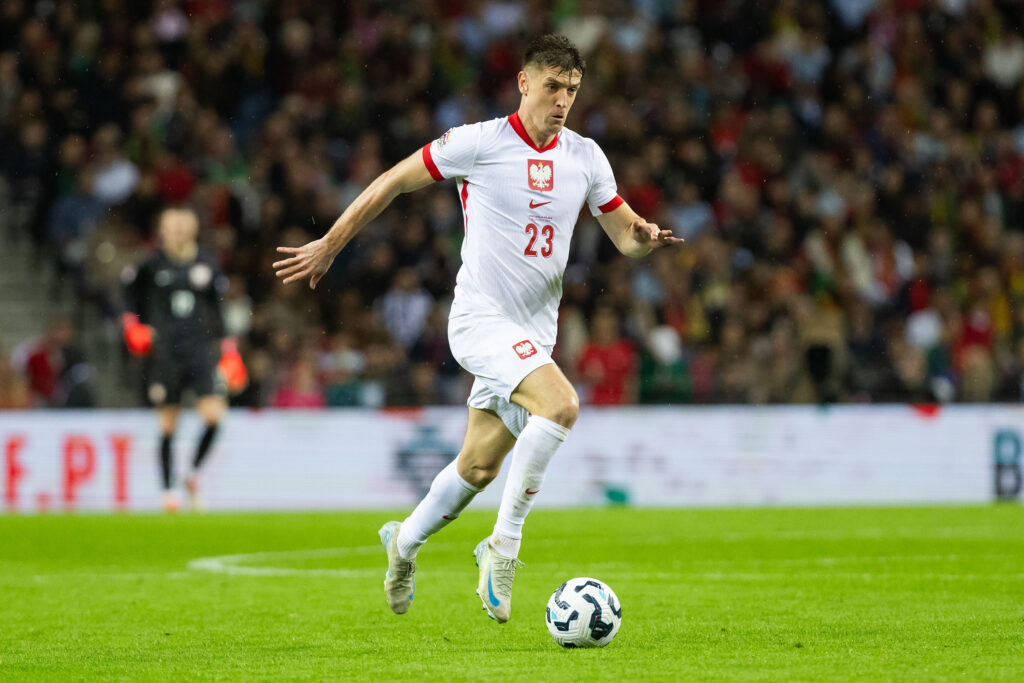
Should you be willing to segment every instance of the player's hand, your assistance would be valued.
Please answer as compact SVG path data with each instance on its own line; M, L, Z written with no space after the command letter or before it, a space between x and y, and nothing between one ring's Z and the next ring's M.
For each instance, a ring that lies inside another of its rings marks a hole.
M680 244L684 241L682 238L674 237L671 230L664 230L659 228L657 224L647 222L640 218L635 218L630 225L630 231L633 237L638 243L647 245L653 248L674 244Z
M319 281L329 268L334 258L322 239L318 239L299 247L277 247L278 252L291 256L273 264L276 276L284 278L283 283L288 283L310 277L310 288L314 289Z
M145 356L151 351L154 337L154 331L152 327L141 323L137 315L133 313L124 313L121 317L125 342L128 349L131 354L137 356Z

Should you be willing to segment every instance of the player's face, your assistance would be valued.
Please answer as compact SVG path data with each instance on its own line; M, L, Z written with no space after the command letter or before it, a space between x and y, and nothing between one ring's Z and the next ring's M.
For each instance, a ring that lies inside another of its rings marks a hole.
M161 216L159 231L164 248L171 253L176 253L191 246L195 241L198 229L198 223L195 215L189 211L167 211Z
M564 125L581 83L581 75L579 71L565 72L553 67L532 67L523 72L526 78L520 78L520 88L524 98L522 109L538 129L549 135L557 134Z

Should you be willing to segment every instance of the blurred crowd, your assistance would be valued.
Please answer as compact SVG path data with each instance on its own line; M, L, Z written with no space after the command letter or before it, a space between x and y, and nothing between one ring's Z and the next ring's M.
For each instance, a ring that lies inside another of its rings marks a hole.
M153 218L164 204L186 202L199 209L203 241L231 277L224 309L229 333L238 338L253 381L237 403L256 406L417 405L464 402L468 381L447 350L446 323L463 230L455 188L446 182L400 198L344 250L319 288L278 283L270 270L276 244L298 245L321 234L374 177L451 126L507 115L519 106L514 81L527 35L562 32L579 45L589 65L568 126L600 143L611 161L622 195L639 214L686 237L686 245L636 261L620 256L589 215L580 219L566 273L556 358L589 403L747 403L1019 400L1024 382L1024 5L990 0L633 0L340 2L251 0L0 0L0 170L17 225L88 306L110 321L120 312L120 272L154 246Z

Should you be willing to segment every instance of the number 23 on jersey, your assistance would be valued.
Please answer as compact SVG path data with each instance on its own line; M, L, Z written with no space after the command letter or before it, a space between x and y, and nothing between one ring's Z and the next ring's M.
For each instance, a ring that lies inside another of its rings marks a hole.
M524 255L530 257L537 257L538 255L544 258L550 257L552 253L552 242L554 233L554 229L552 225L545 225L539 228L535 223L530 223L525 227L525 232L530 238L528 243L524 251ZM537 249L539 246L539 253Z

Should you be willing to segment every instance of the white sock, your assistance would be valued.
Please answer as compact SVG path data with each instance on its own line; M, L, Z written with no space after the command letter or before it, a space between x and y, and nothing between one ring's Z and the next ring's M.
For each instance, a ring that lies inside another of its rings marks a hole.
M427 494L408 517L402 522L397 542L399 554L405 559L413 560L418 550L428 538L459 516L459 514L482 489L473 486L463 479L457 470L457 458L447 466L435 477Z
M530 417L513 450L511 466L502 497L497 519L491 539L491 544L501 555L514 558L518 556L525 519L541 486L549 462L569 434L569 429L543 417L535 415Z

